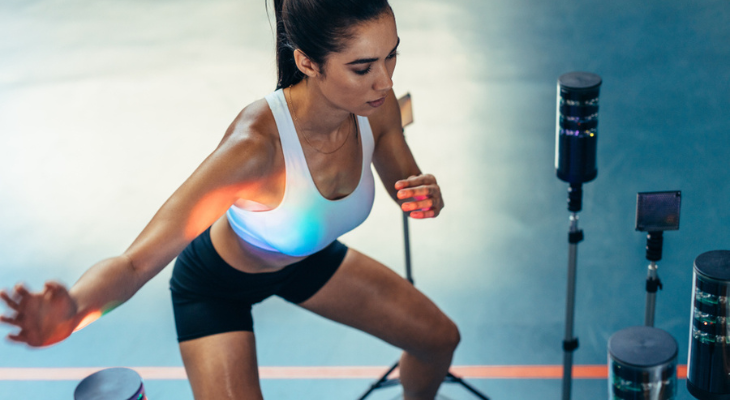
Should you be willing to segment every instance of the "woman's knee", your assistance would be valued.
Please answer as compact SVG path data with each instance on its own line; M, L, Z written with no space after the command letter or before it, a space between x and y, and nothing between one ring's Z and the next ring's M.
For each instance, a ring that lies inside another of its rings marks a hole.
M452 353L454 352L460 342L461 338L459 330L456 324L448 318L444 325L440 340L442 346L445 351Z
M429 328L424 331L424 337L419 341L420 345L418 349L411 351L414 355L420 358L429 358L436 357L438 358L449 357L449 359L457 347L461 339L460 333L456 324L448 318L444 319L436 323L431 324Z

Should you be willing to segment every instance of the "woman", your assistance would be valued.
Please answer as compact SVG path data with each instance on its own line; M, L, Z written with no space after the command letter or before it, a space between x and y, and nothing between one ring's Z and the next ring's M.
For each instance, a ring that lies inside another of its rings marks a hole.
M274 294L318 314L369 333L403 349L400 366L405 399L433 399L449 367L460 334L453 322L412 285L381 264L335 240L358 225L367 217L373 202L374 184L370 166L371 160L390 194L412 218L436 218L444 204L434 176L421 174L405 142L391 79L396 61L398 39L394 16L386 0L276 0L278 85L275 92L247 106L231 124L219 146L161 208L125 253L92 266L70 290L55 282L48 282L41 293L31 293L19 284L12 295L0 293L13 313L0 319L21 329L9 339L35 346L46 346L60 341L123 302L178 256L170 283L181 355L196 399L261 399L250 306Z

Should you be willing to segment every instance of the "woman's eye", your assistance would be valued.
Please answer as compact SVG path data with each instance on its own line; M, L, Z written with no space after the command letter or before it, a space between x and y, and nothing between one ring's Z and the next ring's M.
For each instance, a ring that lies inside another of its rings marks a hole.
M358 70L354 70L355 73L359 75L365 75L371 71L371 65L369 65L366 69ZM391 60L396 58L399 53L397 52L393 52L395 53L392 53L386 57L386 60Z

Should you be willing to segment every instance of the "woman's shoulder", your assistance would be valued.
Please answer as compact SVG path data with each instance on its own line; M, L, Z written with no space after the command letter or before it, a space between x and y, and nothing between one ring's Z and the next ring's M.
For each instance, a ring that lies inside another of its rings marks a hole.
M228 128L220 144L218 149L238 162L245 162L250 165L255 164L257 170L263 171L268 170L275 165L276 155L279 151L280 144L274 118L265 99L260 99L246 106L236 117Z
M229 127L224 136L224 140L245 141L274 141L278 139L278 133L273 115L266 100L264 99L259 99L248 105L238 114Z

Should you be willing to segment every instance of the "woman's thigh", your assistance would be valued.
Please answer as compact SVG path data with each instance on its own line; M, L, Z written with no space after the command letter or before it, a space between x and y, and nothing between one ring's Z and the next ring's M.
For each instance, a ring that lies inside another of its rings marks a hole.
M313 296L299 305L304 308L327 318L369 333L389 343L417 356L427 356L433 352L456 347L459 341L459 333L455 324L430 300L410 283L382 264L350 248L340 267L328 282Z
M196 400L263 400L259 382L254 333L247 331L236 331L218 334L181 342L180 347L182 357L189 380Z

